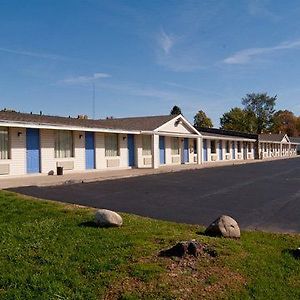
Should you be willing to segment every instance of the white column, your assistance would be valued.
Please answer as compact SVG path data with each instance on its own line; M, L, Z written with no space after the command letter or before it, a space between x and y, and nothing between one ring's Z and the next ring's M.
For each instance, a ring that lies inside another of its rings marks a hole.
M159 135L154 134L153 136L152 134L152 167L155 169L159 167Z
M198 137L200 138L197 138L197 164L202 164L203 160L202 162L202 138Z

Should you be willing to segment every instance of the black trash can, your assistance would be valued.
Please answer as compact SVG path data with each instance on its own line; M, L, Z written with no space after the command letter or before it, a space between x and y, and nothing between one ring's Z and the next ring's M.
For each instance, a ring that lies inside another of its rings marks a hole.
M57 174L58 176L63 175L63 167L57 167Z

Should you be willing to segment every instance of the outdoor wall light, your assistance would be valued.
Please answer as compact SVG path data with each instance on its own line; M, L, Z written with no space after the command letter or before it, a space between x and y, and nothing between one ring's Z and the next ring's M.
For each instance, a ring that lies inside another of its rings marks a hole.
M126 139L126 136L123 136L123 141L127 140Z
M19 138L22 134L22 133L20 130L17 134Z
M81 133L79 136L79 139L82 139L83 137L83 135Z

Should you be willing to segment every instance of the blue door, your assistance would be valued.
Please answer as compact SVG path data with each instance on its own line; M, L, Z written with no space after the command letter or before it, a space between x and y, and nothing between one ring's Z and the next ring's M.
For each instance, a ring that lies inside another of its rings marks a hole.
M134 139L134 135L130 134L128 134L127 139L128 155L128 165L132 167L135 166L135 150Z
M184 138L184 147L183 152L182 163L187 163L189 159L188 155L189 147L189 140L188 138Z
M232 142L232 159L235 159L235 144L236 143Z
M160 158L160 163L161 165L165 164L165 137L163 136L159 136L159 142Z
M85 135L85 149L86 165L86 169L95 169L95 144L94 133L92 132L86 132Z
M223 152L222 141L219 141L219 160L223 160Z
M27 169L27 173L39 173L40 171L40 140L39 129L27 129L26 132L26 153Z
M204 161L208 161L207 145L207 141L205 138L203 141L203 159Z

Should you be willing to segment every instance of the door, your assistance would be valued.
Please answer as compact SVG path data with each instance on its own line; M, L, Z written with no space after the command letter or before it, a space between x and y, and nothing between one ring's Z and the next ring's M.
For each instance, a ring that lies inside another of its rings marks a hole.
M247 158L247 144L248 143L244 142L243 147L243 157L245 161Z
M86 132L85 135L85 147L86 165L86 169L95 169L95 142L94 133L92 132Z
M39 173L40 171L40 138L39 129L29 129L29 127L26 131L26 153L27 169L27 173Z
M165 160L165 137L163 136L159 136L159 142L160 158L160 164L162 165L166 163Z
M207 141L205 138L203 141L203 159L204 161L208 161L207 145Z
M127 137L128 156L128 165L132 167L135 166L135 152L134 135L132 134L128 134Z
M235 142L232 142L232 159L235 159L236 158L235 153L236 155L235 150Z
M183 151L182 162L183 164L188 162L189 160L189 140L188 138L184 138L183 147Z
M219 144L219 160L223 160L223 151L222 142L220 139Z

